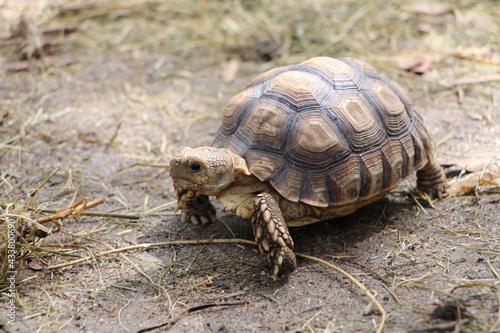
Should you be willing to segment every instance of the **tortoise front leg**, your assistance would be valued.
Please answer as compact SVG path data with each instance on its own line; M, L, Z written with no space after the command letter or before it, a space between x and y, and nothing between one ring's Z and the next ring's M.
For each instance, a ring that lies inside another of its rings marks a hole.
M217 221L215 209L211 203L208 196L192 190L182 190L175 186L175 189L178 201L178 206L176 210L182 209L181 221L185 223L189 222L196 225L200 223L205 224Z
M276 280L282 276L286 276L295 270L296 266L296 258L293 249L294 244L290 235L285 221L277 203L269 193L262 193L257 195L255 202L255 210L252 219L252 224L256 242L258 243L260 251L264 254L267 254L269 262L273 265L273 278Z

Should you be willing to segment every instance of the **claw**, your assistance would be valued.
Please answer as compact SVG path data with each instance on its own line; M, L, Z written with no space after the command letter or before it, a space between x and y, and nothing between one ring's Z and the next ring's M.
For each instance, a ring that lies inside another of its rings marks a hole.
M273 278L274 280L278 280L279 279L278 277L280 266L281 265L278 264L274 265L273 274Z
M216 222L217 218L215 214L215 210L207 196L197 192L189 190L187 191L183 191L176 189L178 197L178 206L176 211L181 210L183 211L181 218L181 222L185 223L189 222L195 225L201 224L205 225L211 222Z
M200 221L199 220L197 216L193 215L192 215L190 219L190 222L194 225L198 225Z

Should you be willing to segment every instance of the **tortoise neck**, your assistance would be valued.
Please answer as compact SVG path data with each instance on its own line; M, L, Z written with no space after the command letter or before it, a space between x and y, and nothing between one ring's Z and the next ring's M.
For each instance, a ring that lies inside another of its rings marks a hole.
M230 183L234 185L234 184L246 186L252 185L260 182L250 171L247 164L246 160L240 156L229 151L225 149L222 149L230 156L232 164L232 174Z
M249 171L247 163L245 159L240 156L233 153L226 149L222 148L223 151L227 154L228 154L231 160L232 164L232 170L235 177L240 174L248 176L252 175L250 171Z

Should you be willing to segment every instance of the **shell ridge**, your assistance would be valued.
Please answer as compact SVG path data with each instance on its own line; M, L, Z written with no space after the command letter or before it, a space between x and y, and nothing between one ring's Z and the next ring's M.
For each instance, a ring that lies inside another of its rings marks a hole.
M320 72L318 69L309 67L302 64L301 64L292 70L307 73L313 75L321 80L330 86L332 90L336 90L334 85L333 80L331 77Z
M360 188L359 197L364 197L368 195L370 190L370 185L372 181L372 176L367 167L361 158L362 157L358 154L357 153L358 160L360 167Z
M282 66L269 71L272 71L272 73L268 73L270 72L268 71L258 76L249 83L246 87L246 89L251 88L264 83L280 75L284 72L288 71L291 66Z
M382 175L382 183L381 190L389 189L391 186L391 178L392 168L387 158L383 153L382 150L380 150L382 166L383 170Z
M271 100L280 102L284 104L288 107L295 112L298 112L297 108L298 109L296 104L287 96L279 92L273 91L266 91L261 97L262 100Z
M411 119L415 113L412 108L410 101L407 101L406 95L403 95L403 92L396 88L395 82L379 74L379 80L381 81L389 87L398 97L403 103L406 112L409 118Z
M360 90L360 92L375 112L377 116L379 125L383 128L385 132L391 136L389 133L389 129L384 120L384 113L381 108L376 102L369 91L362 89L364 90ZM397 135L392 135L395 136Z
M409 158L408 154L404 148L402 141L401 139L399 142L401 154L402 155L401 174L402 179L405 179L409 177L410 173L409 162Z

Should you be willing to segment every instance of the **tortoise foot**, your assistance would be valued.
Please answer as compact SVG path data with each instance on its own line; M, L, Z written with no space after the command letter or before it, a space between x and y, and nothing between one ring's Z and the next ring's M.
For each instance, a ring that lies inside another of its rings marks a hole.
M296 259L292 249L294 245L283 217L276 202L270 194L266 193L260 193L255 200L255 210L252 219L252 223L255 239L259 246L261 252L268 255L268 260L273 267L272 272L273 278L276 280L283 276L288 275L296 269Z
M273 252L268 254L268 258L269 262L273 265L272 272L273 279L276 280L280 279L281 277L290 275L296 268L296 256L290 248L286 247L283 247L278 249L276 254L274 250Z
M441 167L436 163L430 161L425 167L417 172L417 187L419 191L426 193L431 197L436 197L441 199L447 196L445 185L446 177Z
M190 190L186 190L178 193L178 209L182 210L181 220L185 223L189 222L195 225L201 224L205 224L218 221L217 220L215 209L207 196L198 192Z

